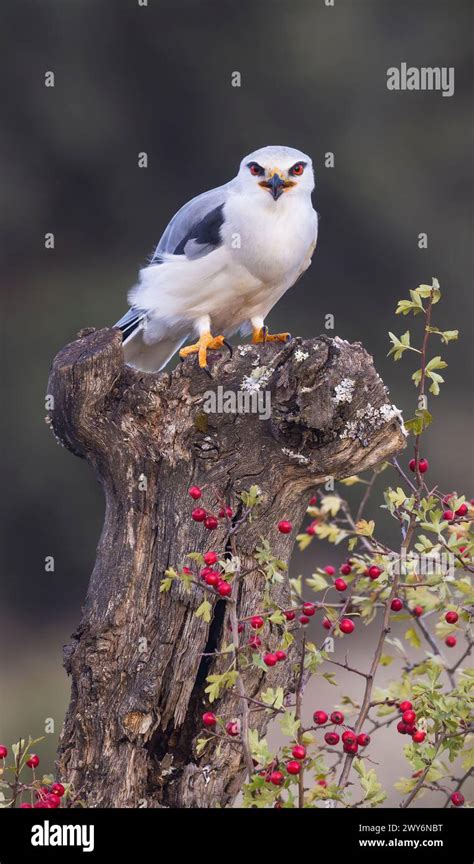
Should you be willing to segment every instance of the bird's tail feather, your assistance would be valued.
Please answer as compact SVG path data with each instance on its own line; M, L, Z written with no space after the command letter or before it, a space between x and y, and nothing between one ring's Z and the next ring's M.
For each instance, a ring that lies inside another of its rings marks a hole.
M184 334L180 333L170 336L152 344L146 344L143 340L143 330L137 330L123 344L125 361L129 365L143 371L152 372L159 371L164 368L186 340L190 334L186 333Z

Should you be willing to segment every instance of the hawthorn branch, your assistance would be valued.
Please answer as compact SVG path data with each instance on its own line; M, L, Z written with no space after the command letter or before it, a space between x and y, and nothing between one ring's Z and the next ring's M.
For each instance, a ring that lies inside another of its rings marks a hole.
M136 807L144 799L150 807L192 807L231 806L250 768L248 753L224 735L211 735L203 751L198 750L203 711L208 709L207 678L228 672L229 660L221 651L230 624L240 684L220 691L212 707L219 717L241 716L244 743L247 739L251 699L258 700L268 683L260 667L241 663L238 622L245 623L265 602L267 582L254 557L262 537L269 538L274 556L288 563L296 534L280 535L274 528L285 513L297 527L303 521L308 493L330 476L339 479L372 468L404 447L405 441L398 419L391 415L385 389L363 347L335 339L294 340L280 349L273 344L238 347L231 359L227 352L212 354L211 382L190 358L170 373L145 374L124 365L121 334L113 329L85 334L62 350L54 360L47 392L55 399L48 421L58 441L91 465L100 481L106 499L105 520L80 624L64 652L65 666L72 679L71 700L60 741L57 764L58 777L73 785L79 797L94 807ZM231 598L224 599L211 589L173 579L169 590L159 593L166 569L180 570L190 552L205 553L212 545L223 559L236 536L241 564L240 577L234 577ZM204 408L209 390L221 386L241 397L258 367L260 386L271 395L271 418L262 421L257 411L208 414ZM212 535L190 518L192 505L186 492L192 484L202 487L204 507L213 513L222 501L232 506L235 516L220 520ZM287 660L271 670L271 685L293 693L292 645ZM249 519L240 494L254 483L261 487L263 503ZM286 573L283 582L270 587L273 608L290 609L290 587ZM351 403L337 403L334 389L348 376L355 382ZM252 714L252 723L262 736L273 712L260 710ZM211 606L209 623L195 616L204 596ZM266 649L277 645L278 633L265 625Z

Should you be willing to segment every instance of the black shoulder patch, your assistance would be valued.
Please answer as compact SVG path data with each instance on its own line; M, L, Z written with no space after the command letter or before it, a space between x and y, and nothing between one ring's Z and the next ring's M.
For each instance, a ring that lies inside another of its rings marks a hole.
M224 205L221 204L210 212L199 222L192 226L189 232L180 242L174 250L174 254L184 254L186 244L191 240L195 240L199 245L217 248L221 243L220 229L224 221L223 211Z

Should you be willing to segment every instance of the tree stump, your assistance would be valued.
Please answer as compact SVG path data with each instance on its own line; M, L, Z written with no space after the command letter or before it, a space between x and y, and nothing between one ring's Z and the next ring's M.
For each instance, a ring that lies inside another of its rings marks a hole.
M186 492L193 483L205 489L208 502L227 502L235 511L240 493L257 483L265 497L256 517L236 538L243 568L248 567L261 538L269 538L274 554L288 563L296 534L282 535L275 528L281 518L291 518L296 530L304 518L309 491L329 477L343 478L377 464L404 446L403 424L363 346L324 336L311 340L297 339L280 348L273 344L237 347L232 357L225 351L212 357L212 380L189 358L171 373L143 373L124 365L121 334L115 328L88 332L59 352L53 363L48 392L54 399L49 421L59 442L92 465L105 492L105 520L80 624L64 651L64 665L72 680L71 700L61 736L57 763L59 779L69 782L90 807L207 807L231 805L243 784L245 765L241 742L232 740L208 745L198 757L195 743L202 734L202 713L209 707L204 692L207 674L224 671L229 655L212 655L228 637L230 602L208 592L204 595L213 604L210 624L193 615L203 600L205 589L193 583L188 593L177 579L167 594L159 591L167 567L182 568L190 551L223 550L230 527L224 518L212 533L190 518L193 503ZM220 386L234 394L269 391L272 411L267 420L254 413L205 413L206 398ZM247 695L255 698L268 686L294 690L292 663L279 663L268 675L253 666L242 673ZM261 574L254 571L240 581L236 605L239 620L259 610L265 590ZM238 693L229 689L212 708L222 717L239 717L241 709ZM283 609L289 601L288 578L271 591ZM263 711L254 724L263 734L267 721Z

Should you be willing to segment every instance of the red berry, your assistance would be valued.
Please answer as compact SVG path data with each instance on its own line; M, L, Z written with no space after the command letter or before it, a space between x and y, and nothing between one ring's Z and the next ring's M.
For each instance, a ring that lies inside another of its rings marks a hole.
M217 720L216 715L212 712L205 712L202 716L202 720L204 725L207 727L212 727L216 725Z
M271 667L275 666L278 661L276 654L272 653L268 653L264 655L263 660L266 666Z
M283 534L287 534L291 533L293 527L291 522L286 520L281 520L278 524L278 528L279 532Z
M209 551L204 554L204 561L206 565L212 565L218 562L218 556L216 552L214 551Z
M445 638L445 643L449 648L453 647L457 644L457 640L455 636L454 635L450 635Z
M197 486L193 486L188 490L188 494L195 500L197 500L201 497L202 493L201 489Z
M453 520L454 516L454 514L452 510L445 510L442 515L442 519L445 521L449 521Z
M465 516L468 512L468 507L466 503L462 503L459 507L454 513L458 516Z
M253 635L250 639L248 645L249 643L249 646L255 649L257 649L262 646L260 645L262 644L261 640L257 635Z
M346 590L347 588L347 584L344 579L340 578L336 578L334 582L334 586L336 590L342 592Z
M380 575L383 571L378 566L374 565L370 567L368 571L368 575L371 580L375 580L379 578Z
M211 567L208 566L201 569L200 574L201 578L205 579L208 574L212 572L213 572L212 567Z
M239 724L235 721L229 721L226 725L225 729L226 729L227 734L232 737L235 737L239 735Z
M20 804L20 809L32 809L32 804L30 803L24 802Z
M394 598L391 602L391 610L396 612L400 611L403 607L403 601L399 598Z
M306 533L310 536L314 536L316 533L317 523L315 522L316 523L311 523L306 529Z
M422 457L419 461L419 472L422 474L428 470L429 466L428 460ZM413 457L409 463L409 468L412 472L416 472L416 461Z
M306 615L300 615L298 620L303 626L308 624L310 620Z
M335 723L336 724L342 724L344 721L344 714L339 711L335 711L331 713L330 718L331 722Z
M226 517L230 519L233 515L233 511L230 507L226 507L224 508L220 508L218 514L219 518L224 518Z
M250 620L250 624L253 629L259 629L263 627L264 625L264 620L262 617L258 616L253 616Z
M314 604L313 604L309 602L303 604L303 613L307 616L313 616L315 612L316 608Z
M357 741L360 747L367 747L371 740L369 735L365 733L362 733L357 736Z
M39 764L40 761L38 756L36 754L32 754L28 760L26 761L26 765L27 765L31 768L36 768Z
M402 717L403 722L408 725L412 725L415 722L416 718L416 713L412 709L408 709L403 712Z
M340 621L339 626L340 630L345 634L351 634L354 630L355 626L352 620L347 618L345 618Z
M309 502L309 506L315 506L317 503L317 497L313 495Z
M456 792L451 795L451 801L453 805L457 807L463 805L465 801L465 799L461 792Z
M348 729L343 732L341 738L344 743L357 741L357 737L353 731Z
M220 574L214 571L210 571L212 572L205 574L204 580L208 586L217 586L221 580Z
M326 565L328 566L324 567L324 572L329 575L334 575L336 571L334 567L331 565Z
M346 753L352 754L356 754L358 751L358 746L357 741L353 741L355 742L348 742L344 743L343 748Z
M301 766L299 762L295 760L291 760L286 764L286 768L289 774L291 775L295 775L299 774L301 770Z
M47 797L46 802L50 804L52 808L56 808L60 806L61 800L61 798L57 795L53 793L49 793Z
M207 530L215 530L218 526L218 521L216 517L211 515L212 516L207 516L205 520L204 521L204 525Z
M226 597L230 596L232 592L232 588L231 584L225 581L221 581L217 588L217 590L220 596L225 597Z
M321 779L317 781L317 785L322 786L320 787L326 788L327 786L328 785L326 780L322 779Z
M455 497L455 493L453 491L452 493L446 494L442 499L442 504L445 506L449 505L450 500L454 497Z
M416 731L416 729L414 725L407 725L406 728L406 734L413 736L413 735Z
M459 617L457 612L453 611L448 611L445 616L445 620L450 624L455 624L458 620Z
M64 796L65 788L61 783L54 783L51 788L51 793L52 793L60 797Z
M399 721L397 725L397 729L400 734L407 734L407 726L403 721Z
M350 564L346 563L340 567L340 573L343 575L349 575L352 571Z
M196 508L192 511L191 515L192 519L197 522L204 522L206 518L206 511L202 508Z
M424 607L420 606L422 605L418 605L413 608L413 613L416 617L420 617L423 615L424 611Z
M313 718L314 722L318 725L323 725L328 721L328 717L327 713L321 710L318 710L313 713Z
M332 624L330 620L326 617L327 618L324 618L322 622L322 626L327 630L329 630L332 628Z
M302 745L295 745L292 749L292 754L295 760L304 760L306 756L306 748Z
M406 700L401 702L399 706L399 710L403 713L404 711L411 710L413 707L412 703L408 700Z
M284 617L285 615L286 620L290 621L295 619L296 615L295 611L291 610L288 610L284 612Z
M272 771L269 776L268 779L269 782L276 786L281 786L284 781L284 775L279 771Z
M6 746L2 745L0 745L0 758L2 758L3 759L7 757L8 753L8 749Z
M420 730L416 730L412 736L412 739L414 743L421 743L425 740L426 736L426 732Z
M334 746L338 743L340 739L338 734L334 732L327 732L324 737L325 742L329 745Z
M285 660L287 656L285 651L281 650L277 650L275 653L278 662L281 662Z

